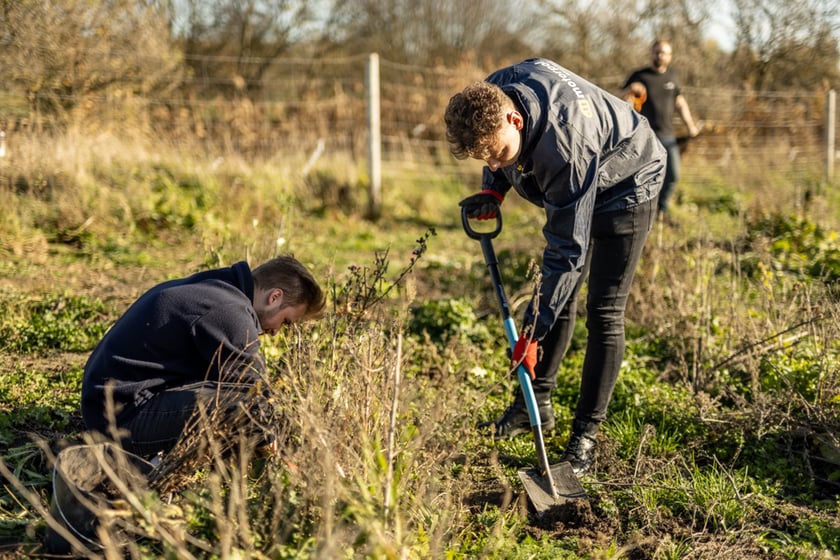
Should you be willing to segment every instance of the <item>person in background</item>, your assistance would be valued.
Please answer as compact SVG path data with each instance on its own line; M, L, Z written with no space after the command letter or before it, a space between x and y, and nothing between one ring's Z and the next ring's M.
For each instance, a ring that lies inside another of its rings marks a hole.
M635 104L638 111L645 116L668 154L665 180L659 196L658 208L661 219L670 223L669 205L680 175L680 150L673 126L674 109L687 127L688 136L693 138L699 134L699 129L693 118L687 101L681 91L680 83L676 74L670 67L672 56L672 47L669 41L657 38L651 48L651 65L633 72L627 79L619 96Z
M522 332L512 354L512 365L524 364L534 380L533 385L544 432L552 430L555 423L551 399L559 366L573 336L577 296L584 281L588 280L587 311L588 338L577 405L569 439L561 460L570 462L575 473L587 472L595 460L598 429L605 419L623 357L625 344L624 313L635 270L656 213L656 201L664 175L666 153L645 119L621 100L548 59L531 59L499 70L451 97L445 112L446 133L452 154L459 159L473 158L485 161L480 192L460 201L468 216L479 219L495 218L508 191L513 188L520 196L545 210L545 220L540 283L524 315ZM505 438L532 431L524 399L520 391L500 418L478 425L493 428L495 438Z
M251 430L254 426L234 426L225 420L240 422L249 416L241 410L245 402L249 408L260 401L255 396L256 386L265 374L266 364L259 350L259 335L274 335L283 327L320 313L324 306L324 293L306 268L292 256L279 256L252 270L244 260L229 267L200 272L185 278L168 281L153 287L136 300L111 328L93 351L85 365L82 388L82 417L88 430L120 443L127 451L146 457L169 451L196 421L199 408L221 414L220 423L227 428ZM259 444L273 443L267 438Z

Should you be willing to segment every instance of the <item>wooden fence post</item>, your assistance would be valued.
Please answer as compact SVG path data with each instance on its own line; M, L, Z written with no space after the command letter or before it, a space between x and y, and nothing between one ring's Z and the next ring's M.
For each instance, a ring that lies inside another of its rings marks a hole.
M366 69L367 110L368 132L368 166L370 183L369 188L369 201L368 214L371 219L378 219L381 214L381 131L380 108L379 58L377 53L371 53L368 57Z
M834 175L834 167L836 156L836 149L835 145L836 135L836 90L829 90L827 94L826 105L826 182L832 182Z

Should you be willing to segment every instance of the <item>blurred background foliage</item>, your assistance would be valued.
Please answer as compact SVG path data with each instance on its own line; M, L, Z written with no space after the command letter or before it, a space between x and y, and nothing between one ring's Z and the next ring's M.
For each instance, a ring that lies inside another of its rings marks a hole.
M620 80L632 68L648 63L648 47L656 36L671 39L683 80L688 86L731 87L782 91L836 87L840 69L838 65L838 5L830 0L657 0L580 2L572 0L505 1L381 0L114 0L109 2L6 0L0 4L0 58L6 91L24 94L29 108L60 113L85 103L85 96L109 90L123 95L166 96L175 89L197 96L230 95L249 97L271 86L272 61L279 58L336 58L378 52L394 63L458 68L466 64L484 71L535 55L553 58L582 76Z

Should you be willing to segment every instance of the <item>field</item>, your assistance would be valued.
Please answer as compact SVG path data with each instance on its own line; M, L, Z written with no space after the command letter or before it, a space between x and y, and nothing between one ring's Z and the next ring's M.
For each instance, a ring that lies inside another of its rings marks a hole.
M429 171L384 187L381 219L364 219L364 183L344 180L346 162L325 159L307 177L299 174L303 161L215 159L136 139L68 133L19 146L18 159L0 162L0 296L0 451L0 557L21 558L41 555L55 452L83 436L78 408L82 368L95 343L132 300L156 282L244 259L255 265L277 253L293 253L314 271L331 297L325 316L262 343L275 375L270 384L289 444L282 458L189 463L150 494L127 495L124 515L143 533L127 550L135 558L720 558L832 558L840 555L840 237L840 198L836 184L751 176L748 184L736 175L703 174L702 161L685 160L692 179L681 184L675 227L656 225L638 271L628 312L628 347L594 472L582 479L588 497L565 519L535 519L515 471L536 462L531 436L496 443L474 425L502 412L517 387L507 370L504 333L479 246L462 233L457 202L475 187ZM542 250L540 213L511 196L504 206L505 227L495 246L517 319L533 285L529 272ZM583 316L559 376L553 402L559 428L546 437L550 461L562 454L576 398L585 337Z

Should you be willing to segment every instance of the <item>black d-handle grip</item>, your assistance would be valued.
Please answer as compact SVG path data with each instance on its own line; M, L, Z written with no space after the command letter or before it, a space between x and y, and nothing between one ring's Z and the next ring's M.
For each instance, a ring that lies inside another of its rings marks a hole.
M495 224L495 228L486 232L479 232L472 228L466 207L462 207L461 216L463 228L468 236L469 237L476 240L480 240L483 238L495 238L500 232L502 228L502 218L500 209L496 211Z

